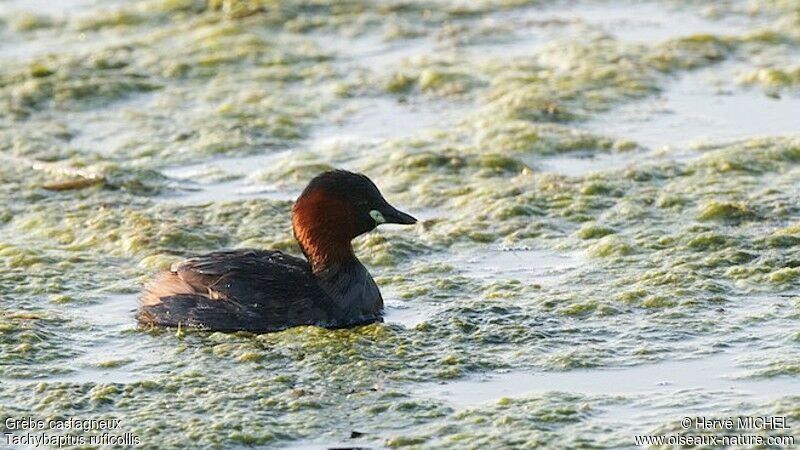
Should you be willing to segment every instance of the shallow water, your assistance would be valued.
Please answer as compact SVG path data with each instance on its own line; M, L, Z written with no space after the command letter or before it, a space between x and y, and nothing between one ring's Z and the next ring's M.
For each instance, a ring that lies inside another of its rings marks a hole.
M6 15L11 14L17 14L25 12L39 14L54 18L61 18L79 12L83 12L92 7L97 5L90 0L73 0L58 2L52 2L44 0L5 0L0 3L0 14ZM109 4L120 3L118 2L106 2Z
M225 201L246 198L267 198L279 200L293 200L301 192L282 189L280 185L261 183L251 177L258 169L282 160L291 160L298 151L312 153L329 148L346 147L350 145L377 145L383 142L409 137L451 125L457 115L452 105L440 104L410 104L387 98L367 98L352 101L342 107L342 112L334 114L331 122L314 128L308 138L298 143L296 147L272 153L220 158L194 165L182 165L162 170L165 175L184 183L184 191L178 198L181 203L199 203L211 201ZM207 172L219 172L232 180L203 185L191 184L194 178ZM347 162L343 162L340 166L348 168Z
M633 448L633 434L677 434L684 416L777 415L799 420L800 192L800 79L792 78L792 58L800 49L797 17L791 2L718 2L626 1L347 3L251 8L259 2L226 2L224 8L180 1L0 3L0 154L0 299L0 416L116 417L149 448L320 448L358 446L373 448ZM269 247L300 254L291 237L290 206L310 177L331 166L363 171L373 178L391 202L421 219L416 228L388 227L355 240L355 250L379 283L386 303L385 322L343 331L304 327L266 335L139 329L133 319L137 293L146 278L184 256L227 247Z
M721 66L700 70L684 75L666 84L664 91L654 97L627 105L600 116L590 123L590 129L627 137L654 149L666 147L688 148L695 144L710 143L740 139L797 134L800 129L800 118L796 113L800 108L800 96L792 94L777 98L771 97L759 90L736 88L733 81L736 77L736 62Z
M737 380L736 375L739 370L731 353L725 353L696 360L680 361L669 361L628 368L584 370L576 370L569 372L509 372L484 380L447 383L420 390L423 396L434 396L462 408L506 397L518 397L555 391L613 396L622 395L644 394L656 396L668 396L684 390L726 391L742 401L777 399L789 392L796 392L800 387L796 378L788 377L760 380Z
M654 44L670 39L697 34L715 34L724 35L741 33L759 21L741 15L712 18L702 10L692 10L679 4L673 5L654 2L586 2L564 1L536 8L528 8L521 11L503 12L489 16L486 21L509 22L514 24L514 31L511 37L488 43L475 42L464 47L470 54L486 56L519 57L529 56L544 44L556 37L571 37L595 33L610 35L621 40Z

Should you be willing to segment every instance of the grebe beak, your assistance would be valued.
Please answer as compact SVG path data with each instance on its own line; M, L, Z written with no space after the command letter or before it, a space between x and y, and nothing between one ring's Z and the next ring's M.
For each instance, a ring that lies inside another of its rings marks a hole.
M384 223L400 224L404 224L408 225L417 223L417 219L412 216L397 209L392 206L387 204L385 207L381 208L381 213L385 221Z

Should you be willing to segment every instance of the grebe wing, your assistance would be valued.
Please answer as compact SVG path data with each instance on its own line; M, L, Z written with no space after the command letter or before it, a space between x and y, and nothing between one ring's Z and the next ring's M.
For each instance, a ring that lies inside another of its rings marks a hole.
M182 261L147 285L137 317L140 322L168 326L177 326L180 321L185 325L223 331L231 330L272 331L300 324L324 324L335 313L326 307L325 294L319 287L307 262L278 251L243 249L211 253Z

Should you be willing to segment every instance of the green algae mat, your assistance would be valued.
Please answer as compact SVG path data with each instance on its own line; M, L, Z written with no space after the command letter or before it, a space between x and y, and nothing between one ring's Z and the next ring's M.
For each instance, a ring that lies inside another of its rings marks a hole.
M737 448L789 448L800 443L800 6L793 0L653 1L441 0L244 0L44 1L0 0L0 420L0 447L125 448L590 448L685 447L687 437L746 438ZM356 252L380 285L387 303L385 322L342 331L305 327L264 335L140 329L132 318L142 281L182 257L223 248L264 247L299 254L289 223L292 201L311 177L334 166L363 172L376 181L390 201L421 219L413 229L381 229L355 241ZM698 420L776 417L771 426ZM644 443L637 436L672 436L672 441ZM706 440L699 448L727 447Z

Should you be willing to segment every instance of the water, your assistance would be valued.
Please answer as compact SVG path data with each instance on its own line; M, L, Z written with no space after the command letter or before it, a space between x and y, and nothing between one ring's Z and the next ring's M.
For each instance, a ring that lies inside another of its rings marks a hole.
M183 165L165 169L163 173L167 176L177 181L179 188L174 194L163 198L164 201L173 202L177 199L184 203L195 204L250 198L266 198L286 201L293 200L300 192L292 192L280 191L277 186L262 183L258 184L248 183L246 175L253 172L255 168L268 166L281 158L289 155L288 150L274 153L227 158L221 158L215 161L188 165ZM201 183L196 180L207 173L214 173L218 171L226 178L230 178L230 181L211 182Z
M378 146L385 142L445 128L453 124L458 116L456 106L446 103L420 104L404 102L383 98L354 99L335 113L329 123L316 128L306 140L297 144L297 148L245 156L225 157L196 164L175 166L163 170L164 174L179 181L184 187L183 192L178 192L181 203L201 203L211 201L223 201L248 198L268 198L278 200L293 200L300 194L300 190L286 190L284 186L262 183L247 177L278 162L291 160L296 151L314 152L330 148L337 148L358 145ZM202 184L194 183L195 179L205 173L217 171L234 180ZM343 161L338 165L348 168L348 163Z
M631 448L633 434L670 431L683 416L795 415L800 355L797 350L799 209L797 85L743 85L743 76L760 67L783 69L796 51L789 7L774 2L754 11L744 0L701 6L666 1L556 2L515 7L439 3L327 5L298 9L208 11L159 1L133 5L124 15L101 12L121 5L80 2L1 2L0 137L0 291L0 415L116 416L150 448L329 448L333 447L516 448L526 444ZM266 335L139 329L133 318L138 290L154 272L185 256L228 247L266 247L296 253L289 220L291 204L310 177L329 166L366 172L396 205L422 219L416 227L385 227L356 241L356 251L381 287L386 306L385 322L344 331L304 327ZM495 114L492 92L527 86L504 113L541 109L540 99L591 113L577 119ZM702 61L703 44L674 47L664 41L707 33L727 38L731 47L716 60ZM677 62L701 61L700 68L662 72L646 63L649 55L672 48ZM42 188L87 172L123 180L57 191ZM22 9L53 17L57 22L24 32L10 25ZM763 26L777 35L775 40L737 42ZM88 15L102 18L93 32L78 25ZM582 64L591 69L577 74L558 70ZM575 44L571 52L552 52L560 42ZM389 88L397 74L409 77L404 86ZM559 64L542 66L541 51ZM158 89L141 89L135 81L145 81Z
M392 42L373 35L361 36L342 36L320 35L317 41L321 48L328 52L336 55L342 60L341 64L349 68L368 68L372 70L382 71L389 70L404 62L414 58L434 55L436 52L445 50L429 39L422 38L406 40L399 42Z
M355 100L349 103L348 108L353 112L344 114L343 118L332 123L318 128L312 136L312 146L328 144L339 141L381 141L413 136L453 126L460 116L460 110L468 108L468 105L462 106L457 103L445 102L429 102L401 101L384 98L368 98Z
M640 161L652 157L652 154L624 153L615 152L609 153L585 152L579 152L566 155L543 157L538 156L525 158L526 162L534 167L540 168L543 172L560 174L570 176L582 176L592 172L599 172L627 167L631 165L636 161Z
M570 176L581 176L594 172L633 167L639 164L661 161L686 161L698 156L697 147L722 141L731 141L772 136L797 136L800 129L800 118L795 112L800 110L800 96L792 94L776 98L758 90L736 88L731 81L735 78L737 63L704 69L682 75L668 84L664 91L652 98L630 103L597 116L584 125L588 131L634 140L642 145L643 149L620 152L576 152L569 154L543 157L536 155L526 155L521 159L529 165L546 173L555 173Z
M640 2L625 2L610 4L599 2L565 2L544 11L531 10L527 15L515 16L517 20L527 21L536 20L542 22L565 23L569 26L583 26L593 29L598 29L619 39L634 42L655 43L696 34L735 35L752 27L759 22L745 16L732 16L717 18L709 17L708 11L687 9L676 5L672 6L654 3Z
M92 1L87 1L75 0L71 1L53 2L32 0L5 0L0 3L0 14L5 15L14 13L16 14L24 12L31 13L35 13L56 18L60 18L79 11L83 11L92 6Z
M736 77L738 64L732 63L691 72L671 81L662 93L645 101L631 103L599 117L589 123L589 129L631 138L647 147L658 149L665 147L688 148L698 144L775 135L796 135L800 129L800 118L796 113L800 108L800 96L791 94L778 98L770 97L760 90L736 88L732 82Z
M466 272L470 277L490 279L505 278L512 278L546 284L557 282L559 278L579 266L582 262L578 255L571 253L522 247L484 250L476 254L463 253L452 256L446 260L455 266L458 270Z
M609 396L633 396L643 394L664 397L687 391L702 391L707 392L724 391L744 401L775 399L792 392L800 392L800 381L791 377L771 379L739 379L736 374L741 371L732 352L727 352L691 360L673 360L626 368L584 370L580 369L567 372L512 372L499 374L482 379L435 385L421 390L422 396L434 396L461 408L471 407L481 403L496 401L504 397L521 397L556 391ZM738 354L744 349L736 349Z
M474 253L466 252L453 252L443 257L430 258L432 263L452 265L454 270L450 276L465 276L471 279L489 282L500 280L519 280L543 286L555 286L584 263L578 254L548 250L525 248L497 248ZM411 303L397 299L397 292L389 288L386 297L386 322L397 323L408 328L412 328L435 317L445 309L439 302Z

